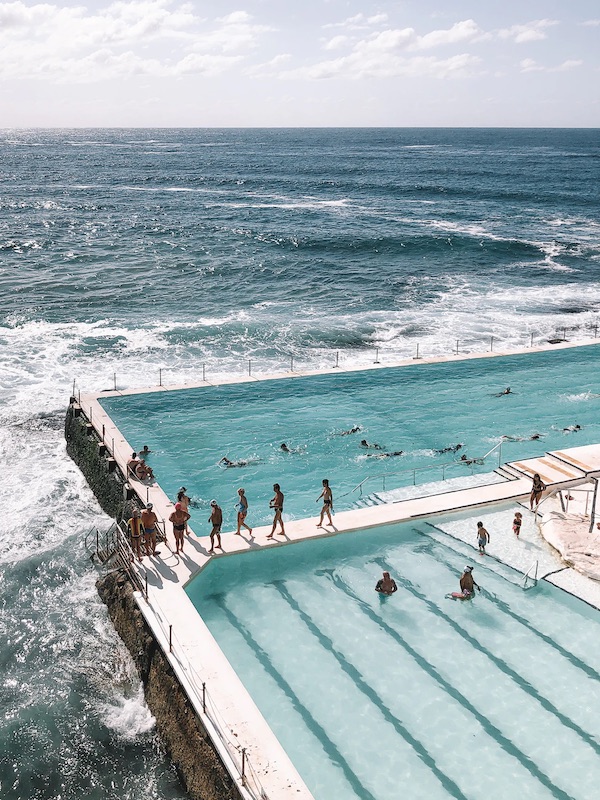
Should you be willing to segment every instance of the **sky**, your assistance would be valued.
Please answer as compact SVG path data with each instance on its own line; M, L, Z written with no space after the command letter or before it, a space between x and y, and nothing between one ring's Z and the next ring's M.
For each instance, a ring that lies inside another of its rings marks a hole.
M211 0L187 2L168 0L37 2L0 2L0 127L418 127L600 127L600 3L596 0L395 0Z

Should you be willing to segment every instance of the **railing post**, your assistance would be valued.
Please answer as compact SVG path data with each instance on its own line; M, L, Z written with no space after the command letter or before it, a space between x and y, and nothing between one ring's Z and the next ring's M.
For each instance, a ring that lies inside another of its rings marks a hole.
M97 556L99 553L99 532L97 528L96 530L96 550Z
M380 363L379 358L379 349L377 346L376 351L375 359L374 363L376 364L378 364Z
M445 481L445 465L442 465L442 480Z
M419 353L419 345L417 342L416 347L416 354L414 358L416 359L416 360L420 358Z
M93 409L91 405L90 407L90 413L89 418L91 424L92 421L92 417Z
M203 363L202 368L203 377L202 379L204 383L206 381L205 372L205 367L206 367L205 363Z
M246 752L246 748L242 748L242 762L241 775L242 785L246 786L245 770Z
M533 335L534 337L533 331L530 336L530 346L532 349L533 345Z
M251 361L249 358L248 363L248 375L251 376Z
M294 358L293 353L290 357L290 372L293 372L294 370Z
M113 458L115 454L114 437L112 437L112 438L112 454Z
M146 487L146 504L150 503L149 502L149 487Z
M339 351L336 351L336 359L335 368L338 368L339 366Z
M458 357L459 353L459 340L456 340L456 354Z
M597 338L597 334L598 326L596 323L594 326L594 338Z
M103 423L102 428L102 441L104 444L105 436L105 426Z
M113 373L113 379L114 391L118 390L117 389L116 373L117 372Z
M493 343L494 339L493 334L490 338L490 352L493 352Z
M170 623L169 628L169 652L172 652L172 626Z
M79 388L78 393L78 400L80 406L81 404L81 391Z
M74 399L75 395L76 381L74 378L73 383L72 396Z
M159 368L159 386L162 386L162 368Z
M386 475L382 476L382 491L386 491L386 487L385 476Z
M202 699L203 713L206 714L206 684L204 681L202 684Z
M563 327L563 340L567 341L566 340L566 327Z
M145 597L147 603L148 601L148 575L146 572L145 577Z
M413 485L416 485L416 469L413 469Z

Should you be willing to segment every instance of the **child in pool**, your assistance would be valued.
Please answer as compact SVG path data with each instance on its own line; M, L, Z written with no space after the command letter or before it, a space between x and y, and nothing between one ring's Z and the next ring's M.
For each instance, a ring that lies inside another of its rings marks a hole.
M513 531L517 537L520 535L520 531L522 522L522 514L519 512L515 512L515 516L513 520Z

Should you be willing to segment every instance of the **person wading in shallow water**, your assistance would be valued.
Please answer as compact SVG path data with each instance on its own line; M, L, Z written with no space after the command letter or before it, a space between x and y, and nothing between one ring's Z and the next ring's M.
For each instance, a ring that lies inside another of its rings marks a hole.
M391 578L390 573L385 570L381 579L377 583L375 589L378 593L384 595L389 596L396 592L398 588L395 580Z

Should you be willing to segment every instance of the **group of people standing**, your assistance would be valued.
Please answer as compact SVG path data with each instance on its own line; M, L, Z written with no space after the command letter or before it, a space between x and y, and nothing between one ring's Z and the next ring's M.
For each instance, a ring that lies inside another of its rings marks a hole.
M144 543L145 555L157 555L156 546L156 532L158 521L151 502L140 512L136 507L128 523L133 550L138 560L142 560L142 535ZM180 487L174 509L169 518L172 525L175 542L175 553L183 552L186 532L191 515L189 509L191 500L186 493L186 487ZM265 538L272 539L277 535L286 536L283 516L285 496L277 482L273 487L274 494L268 505L274 512L272 528L270 534ZM223 521L223 512L217 501L213 499L210 503L210 516L207 521L211 524L210 538L211 544L208 552L212 554L216 548L222 549L221 532ZM333 495L328 479L323 479L322 484L323 488L316 502L323 501L318 527L323 527L323 521L327 516L329 526L333 526ZM237 529L233 535L242 535L242 529L246 529L251 537L253 530L246 522L249 504L243 487L237 489L238 501L235 506L237 514Z

